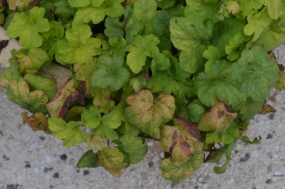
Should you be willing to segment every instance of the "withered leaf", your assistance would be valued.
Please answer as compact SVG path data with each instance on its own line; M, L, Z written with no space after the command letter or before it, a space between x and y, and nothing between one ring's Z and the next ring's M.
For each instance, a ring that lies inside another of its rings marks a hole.
M263 108L260 113L260 114L264 115L271 112L273 113L277 112L276 111L273 107L268 104L264 103Z
M237 113L236 112L232 110L232 107L227 105L223 102L221 102L217 101L215 105L208 110L202 117L198 125L198 129L201 131L204 131L218 133L224 133L230 124L235 118L237 115Z
M56 94L47 105L48 110L52 118L53 117L64 118L67 116L69 107L74 103L78 101L80 103L78 104L84 105L85 101L84 100L84 90L82 89L83 85L81 85L80 89L73 87L74 83L74 79L70 79L62 86Z
M3 49L8 45L9 41L10 40L1 40L0 43L0 55L2 50Z
M160 145L163 150L171 154L174 159L179 162L184 162L188 160L190 155L197 154L201 153L204 145L204 143L200 141L200 133L196 125L195 125L191 123L187 120L186 119L174 118L174 122L175 126L171 126L165 125L160 128L161 136L160 141Z
M27 112L23 112L22 115L23 121L31 127L33 131L36 131L41 130L49 134L51 133L51 132L48 126L48 119L45 115L40 112L38 112L34 114L30 117L29 117Z

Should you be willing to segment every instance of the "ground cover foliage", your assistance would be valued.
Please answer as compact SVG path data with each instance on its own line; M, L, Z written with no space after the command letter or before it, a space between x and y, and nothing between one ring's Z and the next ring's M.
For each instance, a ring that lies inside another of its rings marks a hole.
M270 51L285 42L285 0L121 0L0 0L0 22L6 30L9 37L18 38L23 49L11 51L10 67L6 68L0 76L0 86L7 88L7 98L34 114L29 117L26 111L22 115L24 122L29 124L34 131L42 130L58 139L62 139L63 146L70 147L82 142L88 143L91 149L84 154L77 164L78 167L93 167L102 166L114 176L120 177L121 170L141 161L149 149L144 143L146 137L158 140L166 155L159 167L165 178L177 183L189 178L202 163L218 163L224 155L227 161L220 167L216 166L213 171L218 174L224 173L231 159L230 155L238 139L250 144L258 142L260 137L251 141L243 134L253 116L259 113L265 114L275 110L264 102L274 85L281 90L285 87L284 68L276 63ZM71 70L72 74L67 82L59 90L54 80L39 75L40 69L47 69L52 61ZM7 45L7 41L1 41L1 49ZM89 128L93 133L85 133L84 127Z

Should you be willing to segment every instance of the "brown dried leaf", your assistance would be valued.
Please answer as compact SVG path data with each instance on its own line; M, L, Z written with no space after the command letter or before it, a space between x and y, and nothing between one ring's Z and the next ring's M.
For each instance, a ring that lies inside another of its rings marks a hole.
M67 116L69 108L72 104L78 101L80 103L78 104L84 105L85 102L84 97L84 92L83 85L78 89L73 87L74 81L72 78L65 83L51 100L47 105L48 110L52 118L53 117L64 118Z
M260 113L260 114L264 115L271 112L274 113L277 111L271 106L265 103L264 102L263 108Z
M9 41L10 40L1 40L0 43L0 54L2 50L3 49L8 45Z
M165 125L160 128L161 135L160 144L161 148L165 151L171 154L174 159L179 162L184 162L188 160L190 155L197 154L201 153L204 145L204 143L200 141L200 133L198 129L197 130L197 126L191 123L187 120L186 119L174 118L174 122L175 126L171 126Z
M202 117L198 125L198 129L201 131L213 132L218 133L224 133L230 124L235 118L237 115L237 113L236 112L232 110L232 107L227 105L223 102L221 102L217 101L215 105L208 110Z
M39 112L38 112L34 114L30 117L29 117L27 112L23 112L22 115L23 121L31 127L33 131L36 131L41 130L49 134L51 133L51 132L48 126L48 118L43 114Z

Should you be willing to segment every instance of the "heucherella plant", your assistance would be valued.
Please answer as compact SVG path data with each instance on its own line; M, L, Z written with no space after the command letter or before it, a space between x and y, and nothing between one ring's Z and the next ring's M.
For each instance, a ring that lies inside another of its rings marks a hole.
M26 111L22 115L23 119L34 131L41 130L63 141L63 145L67 147L74 146L81 142L87 143L91 149L84 154L77 164L78 167L93 167L102 166L114 176L120 177L121 170L141 161L149 149L144 143L146 137L161 141L160 145L167 155L159 166L164 177L175 183L188 179L202 163L217 163L226 155L226 162L220 167L214 167L214 173L224 173L231 159L231 152L239 139L249 145L260 141L261 137L250 140L244 134L252 117L259 113L263 114L276 111L264 102L269 95L271 87L275 86L280 90L285 89L285 80L284 67L277 64L271 51L285 41L285 1L280 0L94 0L9 0L0 2L0 22L6 30L9 37L18 38L22 49L11 51L10 66L4 70L0 77L0 86L7 88L7 98L33 113L30 118ZM41 70L50 68L52 62L69 69L71 74L67 82L60 87L51 77L41 75ZM2 49L7 42L1 42Z

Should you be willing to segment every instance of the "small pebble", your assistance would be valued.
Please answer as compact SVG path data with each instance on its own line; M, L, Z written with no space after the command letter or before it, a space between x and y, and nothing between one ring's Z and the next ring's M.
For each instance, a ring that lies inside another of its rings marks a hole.
M270 173L271 172L273 168L272 165L269 165L267 168L267 172Z
M41 136L39 137L41 141L44 141L45 139L45 137L43 136Z
M7 185L7 189L16 189L14 185Z
M83 175L85 176L89 174L89 170L84 170Z
M195 186L195 189L199 189L199 187L197 186Z
M270 101L271 99L271 103L272 101L273 103L277 100L273 97L271 97Z
M241 163L248 161L249 159L250 158L242 157L244 158L240 158L240 162L243 162Z
M3 159L7 161L11 159L9 158L5 155L3 155Z
M266 182L266 184L271 184L272 182L271 178L270 180L269 178Z
M273 137L272 134L268 134L266 139L271 139Z
M274 118L274 114L270 114L269 117L272 121Z
M53 185L50 185L50 188L53 188Z
M25 167L26 168L31 168L31 165L30 164L26 164Z
M81 170L77 170L77 173L81 172L79 171Z
M148 165L149 168L153 167L153 162L149 162Z
M141 175L143 179L146 179L148 177L147 173L143 172Z
M66 161L67 157L64 153L63 155L60 155L61 160Z
M173 182L171 185L171 188L174 188L175 186L175 184Z
M250 154L248 153L246 153L245 156L245 158L250 158Z
M56 173L52 176L55 178L59 178L59 173Z

